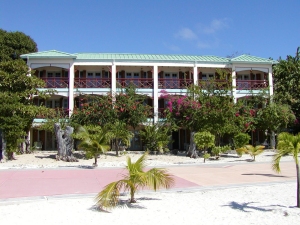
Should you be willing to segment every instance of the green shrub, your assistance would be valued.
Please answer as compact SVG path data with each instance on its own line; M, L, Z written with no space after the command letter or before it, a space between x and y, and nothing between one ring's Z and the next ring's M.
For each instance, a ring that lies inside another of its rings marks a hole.
M211 152L213 157L214 155L216 160L217 159L220 157L220 154L224 153L231 149L232 148L228 145L224 145L226 146L215 146L213 147Z
M236 135L235 135L233 139L233 141L235 149L241 148L248 144L249 144L249 140L251 139L250 135L249 135L245 133L240 133Z

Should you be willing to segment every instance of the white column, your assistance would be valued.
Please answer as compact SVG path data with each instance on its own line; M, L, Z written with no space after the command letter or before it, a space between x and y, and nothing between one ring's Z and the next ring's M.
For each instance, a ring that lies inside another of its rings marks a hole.
M69 100L68 98L69 104L69 118L72 114L74 109L74 64L72 63L69 69Z
M112 63L111 74L111 84L112 84L111 88L112 94L115 94L116 92L116 66L114 62Z
M236 86L236 73L235 66L232 66L232 94L234 99L234 103L237 103Z
M153 90L153 98L154 114L154 123L157 123L158 121L158 66L156 65L154 65L153 70L153 79L154 83Z
M272 96L273 96L273 78L272 71L272 67L271 65L268 69L269 71L268 75L269 87L269 95Z
M198 83L198 69L196 65L194 65L193 70L193 77L194 85L197 85Z

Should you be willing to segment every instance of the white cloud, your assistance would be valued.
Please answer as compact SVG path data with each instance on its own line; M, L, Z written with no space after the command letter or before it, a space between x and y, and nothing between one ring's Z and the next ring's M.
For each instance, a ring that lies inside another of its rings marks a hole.
M193 40L198 38L197 36L191 29L187 28L182 28L175 36L180 38L189 40Z
M211 34L215 33L220 30L228 27L229 26L228 23L228 19L214 19L210 24L210 25L204 28L203 31L206 34Z

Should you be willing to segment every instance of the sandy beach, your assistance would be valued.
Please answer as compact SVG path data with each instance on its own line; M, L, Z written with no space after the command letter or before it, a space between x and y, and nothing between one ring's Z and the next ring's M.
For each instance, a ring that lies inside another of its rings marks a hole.
M240 187L225 189L217 189L197 190L189 192L140 192L137 196L137 203L133 204L125 204L109 212L98 211L95 207L93 200L94 196L56 197L52 197L38 200L23 202L11 202L4 205L0 205L0 212L1 224L92 224L159 224L264 224L283 224L294 225L299 224L300 218L300 209L295 207L296 201L296 183L285 183L283 184L256 186ZM126 200L129 196L125 196L121 199Z
M93 165L94 159L85 159L82 151L75 152L74 155L78 160L78 162L72 162L56 161L55 156L57 152L53 151L37 151L30 154L15 155L16 160L7 161L4 158L3 163L0 163L0 169L17 168L46 168L69 167L90 167ZM204 164L203 160L204 159L200 157L196 159L190 158L185 156L183 152L176 155L169 154L169 155L164 154L156 155L149 154L147 158L147 165L152 167L155 166L159 166L190 165L199 165ZM98 159L98 167L124 167L126 164L126 159L129 155L133 161L137 160L141 156L142 152L128 152L127 154L116 157L114 152L107 152L107 155L101 155ZM205 164L234 163L246 163L244 162L252 163L252 159L250 155L243 155L242 157L238 157L236 153L226 154L222 154L220 158L216 161L213 156L208 160L206 160ZM275 153L273 150L267 150L256 157L256 162L271 162L272 158ZM283 161L291 161L293 160L292 156L286 156L281 159Z
M99 211L94 205L95 193L84 195L73 195L51 196L40 198L32 198L0 202L0 224L129 224L220 224L287 224L291 225L300 223L300 209L296 207L296 182L287 182L283 183L255 184L222 187L211 187L183 190L175 190L154 192L148 191L142 191L137 194L137 204L127 204L128 194L121 197L122 205L108 212ZM73 167L87 167L92 165L93 159L87 160L82 158L82 154L75 152L75 156L80 156L79 162L64 162L54 160L56 152L36 152L32 154L17 155L16 160L0 163L0 169L19 169ZM148 166L154 166L197 165L203 164L203 158L191 159L182 154L177 156L171 155L148 155ZM99 158L98 167L121 167L125 165L126 156L115 157L112 152ZM218 160L208 160L205 164L236 163L252 163L250 155L245 155L240 158L233 154L226 154ZM257 157L256 162L271 162L274 152L267 151ZM141 154L128 153L135 161ZM286 156L281 160L286 161L293 160L291 156Z

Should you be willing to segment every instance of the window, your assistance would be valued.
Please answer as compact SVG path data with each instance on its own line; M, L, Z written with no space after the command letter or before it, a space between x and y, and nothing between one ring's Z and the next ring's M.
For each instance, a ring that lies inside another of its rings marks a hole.
M53 77L53 73L52 72L48 72L47 75L49 77Z
M134 73L134 77L137 78L139 77L139 73Z

